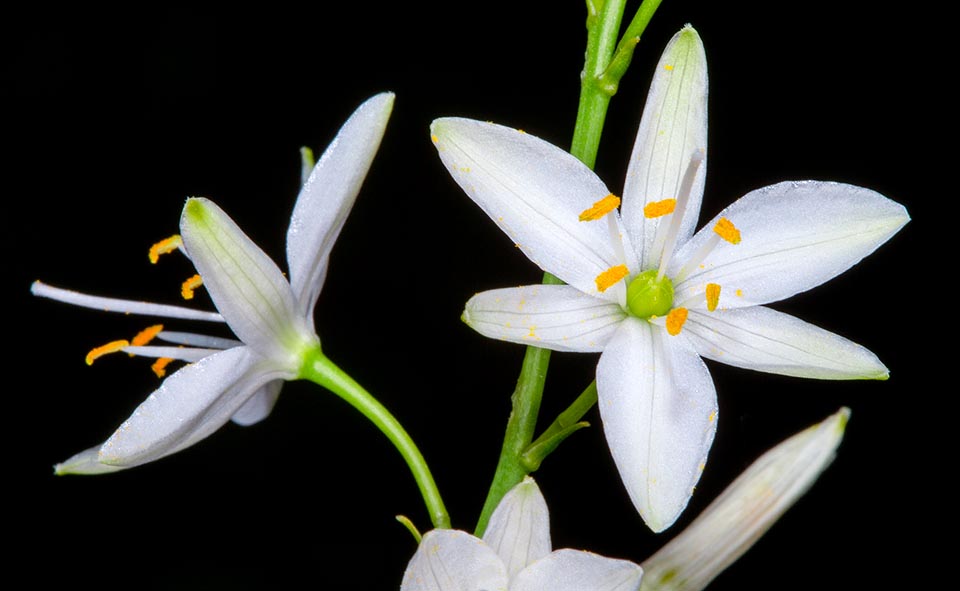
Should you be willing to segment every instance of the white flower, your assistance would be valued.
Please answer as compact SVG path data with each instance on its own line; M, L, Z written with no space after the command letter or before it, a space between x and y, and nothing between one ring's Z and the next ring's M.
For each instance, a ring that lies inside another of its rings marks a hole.
M441 158L457 182L533 262L569 284L529 286L480 292L467 303L462 319L485 336L562 351L602 352L597 369L598 403L609 447L631 499L648 525L657 532L672 524L686 505L703 468L715 431L718 407L713 382L700 356L733 365L777 374L826 379L887 378L887 369L870 351L846 339L764 306L825 282L861 260L898 231L910 219L902 206L868 189L832 182L785 182L747 193L694 235L705 177L707 72L702 44L696 32L688 26L672 38L658 64L629 164L622 204L592 171L568 153L524 132L492 124L457 118L439 119L432 124L432 137Z
M114 350L163 358L174 358L192 362L164 380L160 388L150 395L103 445L81 452L56 467L58 473L100 473L139 465L182 450L204 438L231 419L241 424L253 424L270 414L284 380L297 378L304 364L321 347L313 327L313 310L325 278L330 251L346 219L379 146L393 105L394 94L385 92L366 101L351 116L315 166L298 197L287 234L289 283L275 263L213 202L198 198L188 199L181 218L182 243L171 241L174 248L180 245L195 266L220 314L179 307L90 296L35 282L31 290L37 295L97 309L154 316L226 322L240 341L193 334L150 331L152 336L189 347L151 347L122 341L94 350L88 360Z
M587 552L567 549L551 551L548 510L544 499L535 482L529 476L505 495L491 517L483 540L460 530L432 530L425 535L404 574L401 591L580 591L613 591L637 589L643 570L633 562L608 558Z
M551 552L548 509L538 487L529 477L508 492L495 510L482 540L460 530L432 530L424 536L405 573L400 591L648 591L699 591L744 553L807 491L820 474L833 460L850 414L846 408L784 441L756 460L690 525L640 566L625 560L612 559L582 551L560 550Z

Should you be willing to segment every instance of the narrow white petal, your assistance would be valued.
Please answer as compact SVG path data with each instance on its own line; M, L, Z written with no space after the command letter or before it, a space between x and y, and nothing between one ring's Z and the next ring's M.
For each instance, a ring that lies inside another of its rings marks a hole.
M683 331L700 355L725 364L771 373L816 379L887 379L889 371L871 351L847 339L786 314L761 306L750 308L704 312L690 310Z
M554 552L531 565L523 571L511 582L510 591L636 591L643 575L643 568L629 561L609 558L583 551L563 549Z
M60 475L74 474L81 475L96 475L118 471L125 468L121 466L113 466L100 462L98 453L101 446L97 446L78 453L61 463L56 464L54 467L55 474Z
M845 407L824 421L807 429L783 442L759 458L743 473L689 526L643 564L646 572L641 591L698 591L704 588L721 572L750 548L796 500L803 495L833 459L842 437L850 412Z
M433 530L425 534L416 552L406 568L401 586L401 591L508 591L508 578L504 564L493 550L478 538L459 530Z
M476 294L467 302L462 318L473 329L487 337L561 351L600 352L626 315L620 306L585 294L573 287L562 285L534 285L521 287L492 290Z
M538 487L532 478L526 477L523 481L515 486L503 497L491 517L483 541L497 553L506 566L508 575L511 578L528 565L549 554L552 549L549 526L549 512L544 498Z
M287 257L292 288L302 315L312 318L313 310L325 276L329 254L353 205L380 144L394 103L394 93L381 93L367 100L350 116L316 164L303 186L296 202L287 234Z
M698 33L688 25L671 39L658 63L644 109L626 176L622 208L623 220L643 269L655 268L659 263L663 238L654 243L659 227L661 235L671 223L672 215L649 219L644 217L644 206L648 203L678 198L682 181L693 154L707 149L707 102L708 82L705 52ZM697 172L683 215L677 241L681 245L691 236L695 228L701 204L707 167L704 159Z
M216 353L221 349L208 349L189 347L155 346L128 346L121 350L132 355L155 358L168 358L185 361L192 363Z
M607 441L622 479L635 506L646 523L653 531L662 531L673 523L685 507L701 474L716 429L717 405L715 389L705 364L683 339L683 335L669 336L664 329L630 317L623 322L601 356L597 370L598 404Z
M48 285L37 280L31 286L31 293L36 296L47 298L78 306L107 312L111 312L191 320L218 322L224 322L223 317L218 313L192 309L180 306L159 304L141 301L128 300L91 295Z
M881 245L910 220L903 206L869 189L833 182L804 181L780 183L751 192L732 204L698 232L675 256L671 275L714 234L713 229L720 217L728 218L740 231L741 239L739 245L722 241L706 259L702 267L694 270L687 279L675 285L677 302L703 292L708 282L722 286L719 307L734 308L774 302L819 285L848 269Z
M297 310L294 296L289 284L272 260L211 200L192 198L187 201L181 219L181 232L185 249L203 279L205 288L235 334L246 344L256 349L264 355L292 364L299 363L297 356L313 337L304 317Z
M508 127L460 118L436 119L431 126L432 136L441 159L459 185L534 263L584 292L615 301L615 293L598 291L595 278L613 266L630 263L621 259L611 238L606 220L580 222L579 215L610 193L607 187L587 166L565 151L536 137ZM619 216L615 211L607 215Z
M242 426L249 426L257 423L269 416L278 399L283 384L283 380L276 380L263 385L230 419L235 423Z
M220 352L180 369L165 380L159 389L151 394L101 447L99 456L101 461L109 464L128 467L152 461L184 449L211 434L230 419L255 391L271 380L292 377L291 373L278 368L249 347L239 347Z
M172 331L164 330L157 334L158 339L166 342L202 348L217 349L226 349L244 345L239 340L192 333Z

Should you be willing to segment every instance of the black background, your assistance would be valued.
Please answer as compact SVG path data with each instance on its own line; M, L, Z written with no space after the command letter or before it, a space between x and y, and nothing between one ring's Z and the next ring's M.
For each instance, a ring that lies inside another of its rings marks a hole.
M193 272L180 256L149 266L148 245L175 232L185 196L214 198L266 251L282 262L286 224L297 192L301 144L321 151L356 104L383 89L397 93L393 115L375 164L335 250L315 318L326 353L383 401L412 433L431 465L457 528L472 529L496 460L523 347L481 339L458 320L463 303L477 290L539 281L540 274L447 177L429 141L427 127L434 116L455 115L497 121L568 147L575 115L585 36L582 2L415 3L385 7L356 2L345 6L217 12L161 6L141 13L89 8L10 15L4 21L2 71L5 288L7 319L6 410L5 532L16 548L5 559L33 580L88 582L103 589L396 589L415 543L392 518L402 512L424 529L430 525L406 466L378 432L336 397L306 383L287 383L273 417L249 429L229 425L197 446L155 464L101 478L53 477L51 465L106 438L157 384L147 360L113 356L86 368L82 358L92 346L131 335L149 322L30 298L27 288L34 279L96 293L176 303L180 280ZM847 404L854 412L837 460L811 491L755 548L716 581L712 589L825 589L922 586L946 567L928 531L947 525L952 434L940 426L956 386L929 386L929 376L949 375L934 353L933 328L954 328L952 294L942 278L952 252L929 221L948 218L954 191L944 181L955 123L940 101L954 72L943 29L920 4L902 13L882 12L878 3L666 2L654 19L609 112L596 170L614 191L619 191L652 69L667 39L689 21L704 38L710 69L710 157L703 220L751 189L786 179L829 179L867 186L907 205L914 221L863 263L829 283L775 306L870 347L892 370L887 382L818 382L757 374L710 363L722 410L711 459L689 507L676 526L659 537L646 531L617 478L594 410L593 427L567 441L536 475L551 507L554 544L641 561L686 524L764 449ZM548 421L591 380L597 355L554 354L542 416Z

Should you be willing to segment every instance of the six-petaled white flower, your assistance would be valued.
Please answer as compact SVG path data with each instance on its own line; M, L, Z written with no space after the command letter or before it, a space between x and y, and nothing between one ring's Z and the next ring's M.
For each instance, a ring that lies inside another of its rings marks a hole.
M349 118L306 179L295 206L287 234L288 281L274 262L213 202L198 198L188 199L181 217L181 237L159 248L181 248L197 268L199 279L184 286L186 291L202 281L220 314L185 308L86 295L35 282L31 290L36 295L103 310L176 318L226 322L240 341L189 333L169 332L156 328L130 342L122 341L94 350L88 360L113 350L168 359L174 358L192 362L164 380L160 388L150 395L104 444L79 453L56 467L58 473L100 473L140 465L181 450L201 440L230 420L247 425L263 420L272 409L284 380L297 378L312 353L319 352L320 344L313 327L313 311L326 275L330 252L353 204L383 136L395 96L385 92L366 101ZM178 346L152 347L140 343L154 336Z
M608 558L587 552L568 549L552 551L547 505L536 483L528 477L506 494L494 512L482 539L459 530L439 529L428 532L423 538L404 575L400 591L570 591L586 589L593 591L614 591L624 589L638 589L643 569L632 562Z
M701 357L765 372L822 379L885 379L889 372L873 353L849 340L764 306L825 282L861 260L898 231L909 219L904 207L871 190L833 182L785 182L747 193L694 234L704 188L707 126L707 68L698 33L688 26L673 37L658 63L631 156L621 202L590 169L568 153L529 134L490 123L454 118L437 119L432 126L432 140L454 179L534 263L568 283L493 290L477 294L466 304L463 320L484 336L561 351L602 352L597 368L598 405L610 450L630 497L647 524L657 532L671 525L686 505L706 461L716 428L717 404L713 382Z

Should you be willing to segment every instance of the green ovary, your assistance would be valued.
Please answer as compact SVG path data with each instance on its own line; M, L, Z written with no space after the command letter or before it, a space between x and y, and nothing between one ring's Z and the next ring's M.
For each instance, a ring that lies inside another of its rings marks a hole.
M628 286L627 293L627 306L631 314L640 318L646 319L656 316L664 316L668 314L673 304L674 288L671 280L665 276L657 281L657 270L649 270L640 274L633 279Z

